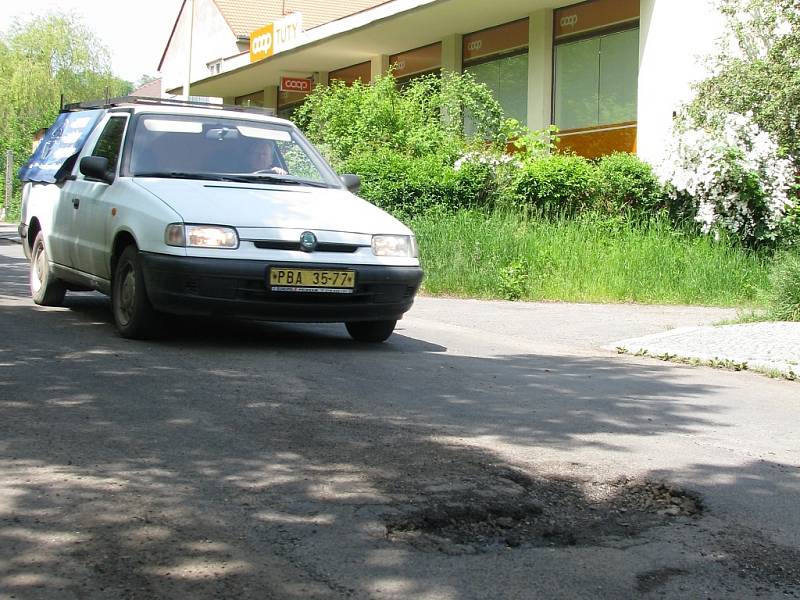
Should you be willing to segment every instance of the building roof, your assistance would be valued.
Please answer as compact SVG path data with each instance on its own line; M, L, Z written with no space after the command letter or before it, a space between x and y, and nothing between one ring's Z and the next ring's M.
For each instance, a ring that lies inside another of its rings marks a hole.
M161 77L147 83L130 93L130 96L150 97L157 98L161 96L161 90L162 82Z
M292 12L301 12L303 16L303 29L309 29L395 0L212 0L228 25L235 37L249 37L250 33ZM158 65L160 71L187 1L183 0Z
M220 12L236 36L246 36L268 23L292 12L300 12L303 16L303 27L308 29L381 4L388 0L214 0Z

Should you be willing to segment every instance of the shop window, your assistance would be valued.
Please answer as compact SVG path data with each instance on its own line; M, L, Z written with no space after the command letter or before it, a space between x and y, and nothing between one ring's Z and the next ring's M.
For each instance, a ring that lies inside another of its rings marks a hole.
M465 71L471 74L477 82L485 84L491 91L503 109L506 117L515 119L524 124L527 120L528 53L501 58L482 63L469 67Z
M555 60L555 123L562 129L567 130L636 121L637 108L638 50L638 29L625 31L562 44L556 47Z
M589 157L596 157L616 151L635 152L636 138L639 44L639 0L593 0L554 11L554 70L553 121L561 129L559 147Z
M394 76L401 90L417 77L430 74L439 75L441 68L441 43L437 43L390 56L389 61Z
M528 74L528 47L529 27L527 18L496 27L465 35L463 39L463 62L464 71L470 73L477 82L485 84L491 91L503 110L507 118L513 118L523 123L527 122ZM465 120L465 130L467 134L473 133L473 127L468 116Z
M371 80L371 62L367 61L366 62L329 72L329 81L339 80L344 82L347 86L351 86L355 81L359 80L364 84L368 84Z

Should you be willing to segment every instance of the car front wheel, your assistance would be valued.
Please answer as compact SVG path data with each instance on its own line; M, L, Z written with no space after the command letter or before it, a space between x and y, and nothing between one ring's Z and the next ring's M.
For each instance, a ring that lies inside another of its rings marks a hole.
M31 297L36 304L44 306L60 306L63 302L66 291L64 284L55 277L50 270L43 233L39 231L35 238L31 253L30 274L29 278Z
M156 333L158 316L151 304L147 295L138 249L130 244L122 253L116 264L113 281L111 299L114 322L121 336L126 338L143 339L151 337Z
M347 322L346 327L349 334L355 341L370 343L379 343L384 341L390 337L396 325L397 320L387 320L383 321L367 321Z

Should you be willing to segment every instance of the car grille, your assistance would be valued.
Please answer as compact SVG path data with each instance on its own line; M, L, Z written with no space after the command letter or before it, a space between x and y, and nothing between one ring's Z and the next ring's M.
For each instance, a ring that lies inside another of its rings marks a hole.
M253 242L255 247L259 249L286 250L301 251L300 241L263 240ZM314 250L320 252L349 253L353 253L357 251L360 246L353 244L333 243L319 242Z

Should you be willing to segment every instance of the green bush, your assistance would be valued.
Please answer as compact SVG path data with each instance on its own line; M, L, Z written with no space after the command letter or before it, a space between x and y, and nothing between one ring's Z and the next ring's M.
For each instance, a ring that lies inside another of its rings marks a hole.
M800 14L796 0L719 0L718 5L727 22L728 39L717 45L718 54L710 59L713 76L697 84L695 97L688 107L691 115L698 123L704 124L706 115L718 111L729 113L752 114L752 118L762 130L769 132L793 160L796 168L800 168L800 129L797 125L800 120L800 71L796 68L800 57Z
M368 85L357 82L350 87L337 80L329 86L318 86L297 111L294 118L310 139L323 150L337 169L353 155L377 151L389 150L415 157L439 156L442 163L453 163L468 146L488 140L498 148L504 146L508 133L501 107L485 85L476 83L469 75L447 74L441 77L426 76L416 79L400 90L393 76L389 74ZM468 111L475 126L474 137L466 137L463 131L463 115Z
M586 159L577 155L563 154L555 154L547 156L535 157L529 160L523 165L514 182L514 187L518 205L525 210L544 215L574 215L585 210L596 208L599 186L597 169Z
M662 210L666 204L662 188L650 165L632 154L619 152L601 158L597 163L600 198L603 211L609 214L618 214L624 212L637 214L647 218Z
M779 243L779 246L785 249L800 248L800 186L795 186L792 206L782 220L778 227L778 231L776 237Z
M783 253L777 255L770 275L769 310L770 318L781 321L800 321L800 253Z
M440 156L433 154L426 156L414 157L387 148L373 152L358 154L343 162L342 169L361 176L361 196L378 206L402 218L424 213L433 209L449 211L459 208L481 207L491 203L493 190L491 169L484 165L468 164L457 170L453 166L442 161Z
M361 175L362 181L360 195L374 204L399 216L410 215L425 211L435 206L448 206L455 186L455 173L452 169L448 170L437 156L414 158L389 149L371 153L364 153L353 156L342 165L343 170Z

